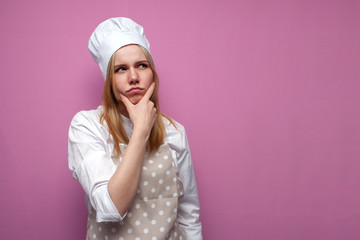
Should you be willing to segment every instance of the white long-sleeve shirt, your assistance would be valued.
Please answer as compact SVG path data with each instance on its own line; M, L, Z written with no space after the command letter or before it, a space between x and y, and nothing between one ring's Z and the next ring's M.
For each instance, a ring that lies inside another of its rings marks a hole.
M114 222L122 220L124 216L120 215L110 197L107 186L109 180L117 169L118 159L113 154L113 142L105 123L105 126L100 123L100 115L104 108L100 106L96 110L82 111L76 114L71 123L69 131L68 156L69 166L74 178L80 182L86 194L86 202L89 212L93 207L96 211L96 220L99 222ZM180 198L178 216L178 221L185 233L187 239L192 240L202 239L201 228L201 224L199 220L199 205L196 182L187 138L185 130L181 124L176 122L177 128L172 125L165 117L163 119L166 130L166 136L163 143L169 145L172 156L177 167L184 187L184 196ZM133 130L133 125L130 119L122 116L125 129L130 138Z

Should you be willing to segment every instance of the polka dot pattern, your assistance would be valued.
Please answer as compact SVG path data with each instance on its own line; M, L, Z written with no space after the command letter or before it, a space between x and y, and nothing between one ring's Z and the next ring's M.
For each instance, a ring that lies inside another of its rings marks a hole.
M136 192L137 193L132 206L123 221L106 223L96 222L96 215L95 210L89 215L88 224L87 239L135 240L148 239L154 240L167 239L179 240L180 239L186 239L177 223L178 200L183 194L183 188L182 183L179 177L168 145L162 145L157 152L151 155L146 154L143 164L139 186ZM125 148L120 150L125 153Z

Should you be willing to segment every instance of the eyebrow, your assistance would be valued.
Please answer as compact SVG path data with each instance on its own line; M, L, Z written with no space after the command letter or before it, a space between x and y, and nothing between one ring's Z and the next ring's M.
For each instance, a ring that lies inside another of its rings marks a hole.
M135 65L143 63L145 63L149 64L149 61L145 59L146 60L142 60L135 62ZM127 64L117 64L119 65L114 65L114 68L123 67L123 66L127 66Z

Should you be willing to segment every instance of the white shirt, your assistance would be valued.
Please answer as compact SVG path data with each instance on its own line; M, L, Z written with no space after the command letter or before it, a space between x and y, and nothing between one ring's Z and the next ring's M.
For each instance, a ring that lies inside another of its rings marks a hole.
M103 111L103 107L99 106L96 110L82 111L76 114L73 119L70 126L69 133L68 154L69 166L74 178L80 182L86 194L86 203L90 213L92 207L96 210L96 220L99 222L113 222L122 220L125 216L121 216L117 210L109 195L108 188L108 181L112 176L116 170L117 166L113 152L113 141L106 126L100 124L100 115ZM163 143L169 145L172 156L177 167L184 187L184 196L179 201L178 222L183 229L188 240L193 240L202 239L201 230L201 224L199 220L199 205L196 182L187 138L185 130L181 124L176 122L177 128L172 125L167 119L163 117L164 124L166 129L166 136ZM133 130L133 125L130 119L122 116L125 129L130 138Z

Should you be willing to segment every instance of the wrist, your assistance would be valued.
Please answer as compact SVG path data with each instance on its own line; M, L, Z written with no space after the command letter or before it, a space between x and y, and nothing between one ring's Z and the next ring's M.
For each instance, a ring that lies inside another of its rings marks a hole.
M150 133L151 132L147 132L146 130L134 127L134 128L131 138L135 140L135 139L142 142L146 143L149 137Z

